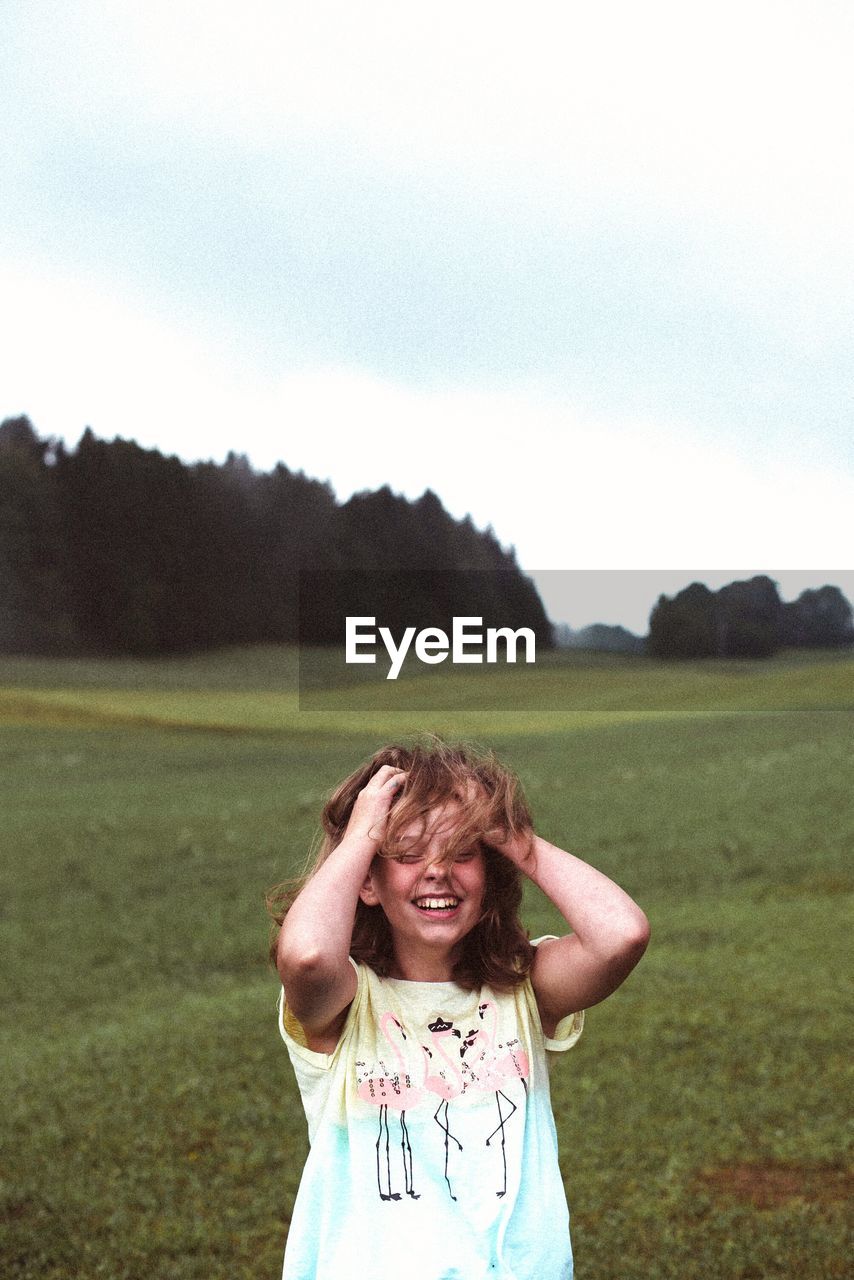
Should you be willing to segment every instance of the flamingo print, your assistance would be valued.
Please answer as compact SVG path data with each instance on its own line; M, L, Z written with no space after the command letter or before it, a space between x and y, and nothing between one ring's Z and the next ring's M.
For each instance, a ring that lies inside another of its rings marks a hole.
M464 1060L466 1075L465 1088L494 1094L498 1111L499 1123L484 1143L488 1147L493 1139L500 1131L503 1172L503 1186L495 1195L501 1199L506 1193L507 1177L505 1126L519 1108L502 1088L510 1079L520 1079L526 1093L530 1066L527 1054L516 1039L506 1044L496 1044L497 1024L497 1008L490 1000L478 1006L478 1016L484 1026L471 1030L464 1040L461 1052L464 1056L469 1049L474 1049L476 1054L473 1060ZM501 1103L502 1097L512 1110L504 1114ZM487 1013L489 1017L488 1030L485 1022Z
M440 1100L433 1118L444 1133L444 1175L450 1197L455 1202L457 1198L453 1193L448 1171L449 1157L449 1144L452 1140L462 1153L463 1146L450 1130L449 1119L449 1102L460 1095L465 1087L461 1068L457 1066L445 1051L441 1041L452 1036L460 1038L462 1033L439 1015L428 1027L437 1053L444 1065L435 1075L430 1073L433 1051L422 1044L422 1048L427 1056L427 1071L423 1084L428 1091L439 1096ZM443 1119L438 1118L443 1111Z
M400 1201L400 1192L392 1192L388 1118L389 1107L399 1114L405 1193L415 1200L421 1197L414 1192L411 1148L405 1116L406 1110L418 1104L424 1097L423 1089L413 1084L395 1036L405 1041L407 1037L401 1025L391 1012L385 1012L380 1019L380 1028L397 1061L398 1071L390 1076L384 1062L380 1061L383 1074L368 1076L357 1085L357 1094L361 1099L379 1108L379 1128L376 1146L377 1178L378 1191L382 1201ZM385 1191L383 1187L381 1156L383 1137L385 1138Z

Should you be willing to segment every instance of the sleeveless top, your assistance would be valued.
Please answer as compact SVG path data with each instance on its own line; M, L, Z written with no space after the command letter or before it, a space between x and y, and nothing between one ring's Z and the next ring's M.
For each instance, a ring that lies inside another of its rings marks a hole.
M357 991L334 1053L310 1051L302 1028L279 997L279 1028L294 1068L308 1124L310 1148L294 1208L284 1259L283 1280L526 1280L572 1280L568 1209L559 1168L548 1075L552 1059L576 1043L583 1026L583 1013L572 1014L558 1025L554 1037L545 1039L530 979L506 994L487 987L468 993L452 982L432 983L383 978L351 960L357 972Z

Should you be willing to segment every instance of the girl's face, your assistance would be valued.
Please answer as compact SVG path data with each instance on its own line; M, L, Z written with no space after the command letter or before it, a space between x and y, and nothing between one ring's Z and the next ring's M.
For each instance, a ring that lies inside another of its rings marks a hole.
M452 863L439 862L455 820L452 806L440 806L430 812L423 835L419 823L402 833L416 842L399 858L376 857L360 896L367 905L380 905L390 924L398 959L425 957L453 961L453 952L481 918L486 878L486 865L481 845L460 852Z

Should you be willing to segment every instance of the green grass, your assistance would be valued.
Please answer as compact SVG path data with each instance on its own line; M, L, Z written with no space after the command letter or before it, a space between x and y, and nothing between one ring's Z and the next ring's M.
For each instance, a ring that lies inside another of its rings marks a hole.
M267 967L263 890L302 865L325 791L377 744L408 730L436 729L494 744L523 777L540 829L612 874L643 904L654 926L650 951L621 991L590 1013L585 1035L552 1078L579 1280L831 1278L847 1275L850 1220L843 1195L851 1139L845 1088L851 1089L843 986L850 962L854 665L838 654L727 668L576 657L515 674L533 709L497 709L494 684L471 674L457 682L456 710L435 710L436 694L422 691L426 710L385 712L358 689L329 691L326 707L296 711L293 655L265 649L159 663L71 663L6 659L0 665L2 889L0 907L5 1122L0 1177L0 1274L19 1280L258 1280L279 1275L284 1236L306 1146L304 1120L287 1058L275 1029L276 978ZM559 926L553 908L532 891L525 912L533 934Z

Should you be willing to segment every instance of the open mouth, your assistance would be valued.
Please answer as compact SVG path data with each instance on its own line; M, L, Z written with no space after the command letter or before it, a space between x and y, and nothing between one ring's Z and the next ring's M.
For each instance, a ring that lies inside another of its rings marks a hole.
M432 914L447 913L455 910L460 904L460 899L452 895L443 896L424 896L413 900L416 907L426 914Z

